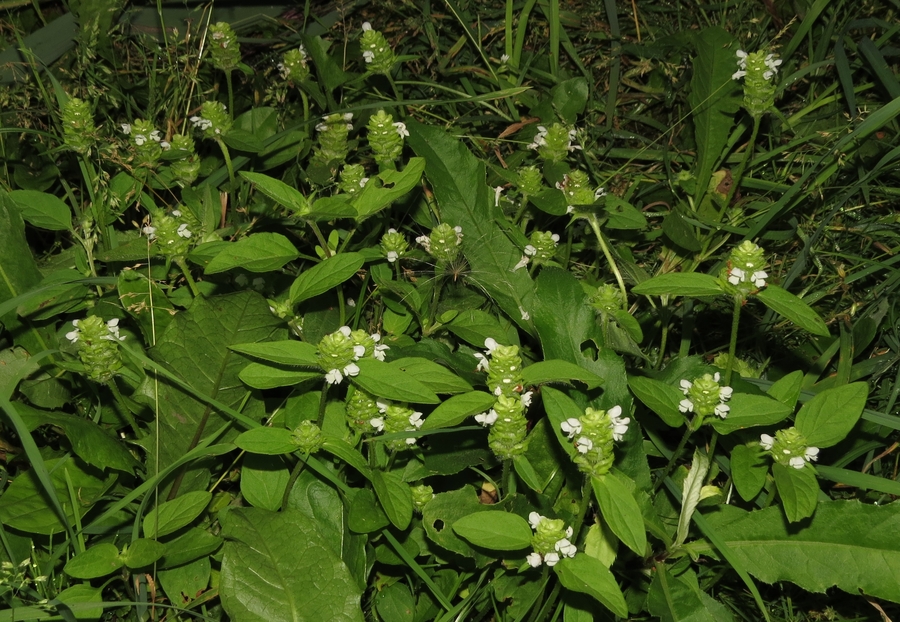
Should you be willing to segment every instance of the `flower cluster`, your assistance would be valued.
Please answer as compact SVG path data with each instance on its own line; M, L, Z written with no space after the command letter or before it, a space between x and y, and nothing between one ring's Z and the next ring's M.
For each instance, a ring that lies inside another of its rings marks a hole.
M124 123L120 126L123 133L129 136L130 142L134 151L134 162L135 166L153 167L165 151L170 149L170 143L164 140L160 131L154 127L151 122L141 119L136 119L133 124Z
M609 316L622 309L625 302L621 290L614 286L609 284L603 284L598 287L596 292L588 298L588 303L602 316Z
M225 71L229 71L235 69L241 61L241 54L236 34L227 22L219 22L209 27L210 39L210 51L211 61L214 67Z
M432 486L421 484L419 485L410 485L410 490L412 495L414 507L415 510L421 513L423 510L425 505L435 497Z
M228 131L232 125L232 120L227 111L227 107L223 103L212 101L202 103L199 115L195 115L190 118L193 127L201 131L204 137L215 139Z
M318 345L318 361L322 369L326 370L325 380L330 384L338 384L347 376L355 376L359 374L359 368L355 362L362 358L371 357L382 361L389 346L378 343L381 337L379 333L369 334L362 330L353 331L347 326L342 326L339 330L324 336Z
M528 257L537 265L545 264L553 258L556 252L560 236L550 232L534 231L530 238L530 244L526 245L523 253Z
M545 160L552 162L558 162L564 160L570 152L581 149L581 146L574 143L576 136L576 131L559 123L555 123L548 128L544 126L538 126L538 131L528 148L537 150L540 157Z
M529 522L534 532L532 539L533 552L527 556L526 560L531 567L536 568L543 564L552 567L565 557L574 557L577 552L577 547L569 540L573 535L573 527L565 527L564 521L560 519L552 519L542 516L536 512L531 512L529 516Z
M808 445L805 437L794 427L776 431L774 438L767 434L761 434L759 445L768 452L777 463L797 469L803 469L807 463L818 460L819 448Z
M680 387L686 398L680 401L679 408L682 413L693 412L702 418L713 414L721 418L726 418L730 408L725 402L731 398L733 391L731 387L719 385L720 375L717 371L713 374L706 374L692 382L686 379L680 380Z
M404 432L414 432L420 429L424 422L422 418L423 414L405 406L382 402L376 402L381 416L372 418L369 423L375 430L389 434ZM408 438L388 441L385 446L395 451L407 449L416 444L416 437L406 437Z
M152 224L145 225L142 229L142 233L151 241L157 240L160 252L166 256L175 257L186 255L190 247L190 241L193 236L188 220L181 211L176 209L172 211L170 215L160 214L153 217Z
M408 244L406 238L395 229L390 228L383 236L380 243L383 255L387 258L388 262L393 263L403 257L408 252Z
M296 84L301 82L308 77L310 71L308 65L308 56L304 46L301 45L284 53L282 61L277 66L282 78Z
M750 241L744 241L730 253L726 271L722 278L735 288L741 296L745 298L750 294L766 286L768 275L764 270L766 263L763 249Z
M744 78L744 93L743 106L753 118L759 118L774 106L775 85L772 81L783 61L777 58L774 54L763 51L748 53L739 49L736 53L739 70L734 73L732 77L735 81Z
M612 466L614 459L614 442L622 440L628 429L631 419L622 416L622 407L617 405L607 410L599 410L588 407L581 418L569 418L560 424L561 431L570 439L574 439L574 444L577 452L574 461L581 471L595 477L605 475Z
M196 154L196 149L194 140L190 136L178 134L173 136L170 142L170 147L172 151L172 155L179 154L184 155L170 163L170 169L177 184L183 187L189 186L197 179L200 169L200 160Z
M354 432L359 433L370 431L372 423L370 423L374 418L378 417L381 410L378 405L376 398L367 392L357 387L352 387L348 391L345 401L345 406L346 418L349 426Z
M357 193L364 189L369 181L369 178L365 176L365 170L361 164L347 164L341 169L340 180L338 185L341 191L352 195Z
M574 170L565 176L562 182L557 182L556 187L564 193L567 203L567 213L574 213L576 205L591 205L600 198L606 194L603 187L593 188L589 177L585 172L578 170Z
M98 316L90 316L82 320L72 320L73 330L64 335L71 342L78 345L78 356L85 368L88 376L93 380L102 384L108 383L116 374L123 364L118 349L119 342L124 341L125 336L119 334L119 320L115 318L105 322Z
M539 194L544 188L543 181L543 177L540 171L537 167L532 165L519 167L515 183L518 190L523 194L527 196L533 196Z
M523 392L522 362L517 346L501 346L491 337L485 340L485 353L474 353L479 362L475 370L488 372L487 385L496 398L493 408L474 417L477 422L486 427L490 427L488 442L495 455L504 460L522 454L527 448L527 422L525 418L525 411L531 404L532 392Z
M367 70L373 73L380 73L385 74L389 73L396 60L396 56L382 33L371 28L370 22L363 22L362 27L363 32L360 41L360 47L362 50L362 54Z
M86 102L78 98L70 97L63 107L61 113L63 129L63 137L66 147L80 154L87 154L94 142L96 129L90 105Z
M306 420L301 422L292 432L292 440L297 446L300 451L307 455L315 453L321 448L324 442L321 430L316 424L311 421Z
M416 242L423 246L428 253L436 260L439 265L445 265L451 263L458 257L463 237L462 228L459 226L451 227L449 224L441 223L432 230L430 236L420 236L416 238Z
M382 168L395 168L394 162L401 154L404 144L404 138L410 136L404 122L393 122L393 116L380 109L378 112L370 117L367 126L368 133L367 135L369 144L373 152L376 163Z
M344 162L349 151L348 141L349 131L353 129L352 121L353 113L335 114L322 116L322 121L316 125L318 145L312 156L311 163L317 166L328 168L333 168Z

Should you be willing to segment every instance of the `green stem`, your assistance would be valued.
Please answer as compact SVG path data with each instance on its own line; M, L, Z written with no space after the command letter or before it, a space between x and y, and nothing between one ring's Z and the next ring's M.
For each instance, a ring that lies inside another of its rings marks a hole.
M751 137L743 158L740 163L736 172L732 178L732 184L724 203L723 208L719 216L719 221L727 210L740 184L747 165L752 157L756 140L759 132L761 117L755 117Z
M539 596L534 605L531 616L529 617L528 622L536 622L544 601L544 596L549 578L549 568L545 563L542 567L542 571L540 583L541 584Z
M735 296L733 312L732 324L727 363L725 371L724 382L724 386L730 386L733 370L737 344L740 315L743 299L739 296Z
M307 223L313 231L320 245L323 250L326 259L332 255L331 251L326 240L318 226L315 221L309 220Z
M394 94L394 98L397 103L398 114L401 119L406 117L406 112L405 107L401 105L402 97L398 86L390 72L384 74L387 78L392 88Z
M181 270L194 298L200 297L200 293L192 276L186 261L183 257L179 257L174 260Z
M582 489L582 494L578 514L576 519L572 526L573 530L573 534L570 540L572 543L576 543L584 521L590 502L592 494L592 481L591 476L586 475Z
M108 384L117 404L122 411L123 415L135 434L135 438L139 439L144 436L138 426L130 410L127 406L114 378L112 378Z
M610 268L614 275L621 291L625 307L626 309L628 297L627 292L623 278L610 251L604 236L600 229L598 220L595 214L590 214L588 218L589 223L598 240L602 251L609 264Z
M223 155L229 176L229 179L232 190L236 189L234 170L233 164L227 146L221 138L216 138L216 142L217 142Z
M229 114L233 115L235 110L234 105L234 99L232 77L232 70L226 70L226 81L228 93L229 103L229 109L228 107Z
M510 459L505 459L502 464L502 471L501 486L502 490L497 494L499 499L502 492L502 497L505 498L516 492L515 479L515 475L513 467L513 461Z
M303 116L304 122L308 122L310 113L309 102L308 97L305 92L301 88L300 92L303 106Z
M281 510L284 511L287 509L290 493L293 486L306 465L305 455L303 459L302 457L293 468L283 495L281 506Z
M660 488L672 471L676 463L683 451L688 441L694 430L694 424L696 417L694 420L688 423L684 434L678 445L669 460L662 475L658 479L654 485L653 491L656 492Z
M323 424L327 401L327 395L330 385L326 382L324 385L320 395L320 400L317 418L317 426L321 429Z

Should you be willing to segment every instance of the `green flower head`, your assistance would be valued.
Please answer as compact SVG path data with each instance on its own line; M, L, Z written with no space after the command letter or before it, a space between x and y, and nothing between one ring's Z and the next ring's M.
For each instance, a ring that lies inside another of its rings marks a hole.
M760 446L771 454L772 458L780 464L798 469L804 469L809 462L818 460L819 448L808 445L805 437L794 427L776 432L774 437L763 433L760 438Z
M223 22L219 22L209 27L210 51L211 61L214 67L222 70L229 71L235 69L241 61L241 54L236 35L228 23Z
M282 62L276 65L283 79L297 84L308 78L310 71L308 65L308 57L304 46L300 45L299 47L288 51L284 54Z
M66 147L80 154L88 153L94 142L96 134L96 127L93 119L93 115L90 105L78 98L70 97L63 107L61 113L63 129L63 137Z
M389 73L396 60L396 56L382 33L372 29L370 22L363 22L362 27L363 33L360 39L360 46L362 50L362 54L367 70L373 73L380 73L385 74Z
M85 368L89 378L101 384L106 384L116 375L123 365L118 348L119 342L124 341L126 337L119 334L119 319L115 318L105 322L98 316L90 316L81 320L73 320L73 330L65 335L68 340L77 346L79 358Z
M777 74L778 68L783 62L774 55L763 50L751 53L739 49L736 53L739 70L733 74L732 78L736 80L744 79L744 93L743 106L753 118L758 118L771 109L774 105L776 86L773 80Z
M564 160L570 152L582 149L575 143L576 131L556 122L548 128L544 126L538 126L538 131L528 148L537 150L540 157L546 161L557 162Z
M190 120L194 128L200 130L205 138L210 138L214 139L226 133L231 129L232 121L225 105L219 102L207 101L202 104L200 114L191 117Z

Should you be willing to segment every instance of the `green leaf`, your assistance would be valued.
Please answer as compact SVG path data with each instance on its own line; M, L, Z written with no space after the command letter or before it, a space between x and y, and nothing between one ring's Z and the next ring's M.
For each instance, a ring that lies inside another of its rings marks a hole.
M284 428L263 426L243 432L234 440L235 445L243 450L254 454L271 455L279 455L291 453L297 450L297 446L293 439L292 432Z
M295 305L326 292L336 287L354 276L364 263L364 255L357 253L342 253L328 258L299 275L291 286L289 295L291 303Z
M241 494L248 503L255 507L275 511L280 510L284 498L284 494L290 479L290 473L284 461L278 457L260 455L252 453L244 457L241 470L240 485Z
M359 219L367 218L387 207L405 195L419 184L425 167L425 158L412 157L402 171L390 170L381 171L377 176L384 184L380 186L370 181L359 193L355 195L352 202L356 209Z
M484 347L484 343L487 338L492 338L496 339L500 336L505 335L506 331L501 326L497 317L477 309L467 309L460 312L446 327L453 334L479 349Z
M507 512L485 511L466 515L453 523L452 527L455 533L475 545L489 550L500 551L509 551L520 550L531 546L532 530L527 521L518 515Z
M170 501L164 502L155 508L151 508L144 517L142 526L144 535L148 537L157 538L173 533L194 521L206 508L212 499L212 494L207 491L194 491L185 494Z
M397 529L404 530L408 527L412 517L413 507L412 495L409 486L396 474L391 472L373 471L371 479L376 495L389 520Z
M602 385L603 381L599 376L573 363L561 360L544 360L525 367L522 371L525 386L530 386L554 382L572 383L575 379L585 384L588 390L596 388Z
M751 501L758 495L764 486L769 467L769 460L761 450L757 440L752 442L735 446L732 451L730 457L731 475L738 492L744 500Z
M377 502L373 490L366 488L355 488L351 496L348 513L348 525L351 530L357 533L371 533L382 529L391 523Z
M828 328L820 316L800 298L776 285L769 284L757 293L756 297L771 309L805 330L815 335L830 336Z
M205 274L216 274L235 268L241 268L247 271L261 273L280 269L287 263L297 258L299 254L291 242L284 236L279 233L262 233L252 234L228 245L213 258L205 268Z
M493 406L496 399L493 395L480 391L472 391L472 392L456 395L442 402L424 421L421 430L429 430L453 427L464 421L467 417L487 411Z
M608 609L618 616L624 618L628 618L628 609L623 595L612 573L598 560L585 554L578 554L572 558L564 558L557 564L553 568L563 586L570 590L591 596Z
M792 409L796 406L798 400L801 392L804 374L802 370L796 370L784 376L772 384L766 392L769 396L783 403Z
M797 522L813 515L818 502L819 488L814 469L805 465L801 470L775 462L772 466L772 472L786 516L790 522Z
M161 287L151 280L144 274L135 270L121 270L118 280L118 295L126 312L137 322L146 343L154 343L154 335L162 335L174 316L175 310L174 305L168 300Z
M39 228L56 231L71 230L71 213L67 205L59 198L50 194L33 190L15 190L7 193L15 204L24 220Z
M833 585L855 596L860 593L900 603L900 540L896 537L900 528L900 504L874 505L842 500L820 503L811 519L799 525L786 523L781 507L773 507L748 513L733 506L720 506L717 511L706 514L705 518L734 553L736 562L762 581L772 584L788 580L809 592L823 593Z
M692 273L668 273L653 277L642 282L632 289L633 293L645 295L668 295L694 297L709 296L716 296L724 293L721 286L716 278L708 274Z
M694 232L693 228L687 221L683 215L676 209L668 213L664 218L662 224L662 228L663 232L672 242L688 251L695 252L700 251L702 247Z
M408 374L436 393L444 394L459 393L472 391L471 385L444 366L424 358L416 357L407 357L391 361L389 365Z
M416 608L416 603L408 587L403 583L395 583L382 590L375 596L374 603L380 619L392 622L412 622L415 616Z
M539 493L543 492L544 483L531 463L528 459L526 455L518 455L513 457L513 463L516 473L525 483L529 488ZM532 447L529 442L529 449Z
M551 89L552 103L560 117L569 125L574 125L578 117L584 110L588 99L589 91L587 82L583 76L562 81Z
M646 554L647 541L641 511L631 491L634 487L633 482L626 483L627 476L609 472L604 477L592 477L592 487L603 517L611 530L625 545L642 557Z
M259 359L289 366L319 367L318 359L316 354L317 348L312 344L295 340L240 344L229 346L231 350Z
M126 566L130 569L137 569L152 565L164 555L166 546L154 539L140 538L131 543L122 555Z
M167 568L176 567L212 554L223 544L223 539L202 528L190 528L177 538L166 543L166 551L160 565L161 568Z
M684 396L683 392L675 387L652 378L641 376L628 376L628 386L637 398L646 406L660 417L667 426L674 427L679 427L685 423L685 418L679 409L679 405Z
M530 322L522 319L524 312L533 312L534 285L526 270L512 271L523 255L520 248L511 241L498 225L494 217L505 219L500 210L494 206L493 197L486 183L485 165L469 151L462 142L446 133L443 129L411 121L407 123L410 132L409 144L417 154L426 160L425 172L432 186L444 220L450 225L461 226L463 235L462 248L472 272L470 279L492 297L509 318L527 332L533 332Z
M119 555L118 547L110 543L97 543L70 559L66 564L64 570L69 576L79 579L92 579L105 576L119 569L124 565L124 561Z
M605 198L604 212L607 217L606 227L613 229L628 230L641 230L647 227L647 220L643 213L624 200L614 195L607 195Z
M360 370L359 375L351 378L353 383L373 395L391 400L409 402L420 404L439 404L440 400L437 395L426 386L407 373L393 367L386 363L373 359L360 359L357 363Z
M711 600L713 606L720 605L703 593L698 584L696 576L692 570L688 569L680 576L676 577L668 571L665 564L661 563L656 565L648 595L647 603L648 611L662 622L722 622L731 619L725 609L725 616L717 617L707 608L706 599Z
M182 602L185 595L195 595L204 593L209 586L212 573L210 557L203 557L181 566L158 571L159 582L171 602Z
M323 376L323 372L301 371L256 363L250 363L239 374L240 380L252 388L261 389L268 389L287 386L294 386L304 381Z
M255 184L258 190L284 207L299 215L303 215L309 211L309 204L307 199L301 192L279 180L273 178L259 173L247 172L241 171L239 174L244 178Z
M584 409L580 408L573 400L563 393L549 387L544 387L541 392L542 400L554 433L560 445L571 459L577 454L573 442L561 429L561 424L569 418L581 418L585 413Z
M821 448L830 447L842 441L857 423L865 407L868 395L867 383L857 382L822 391L802 406L796 417L795 426L805 437L809 445Z
M41 425L52 425L63 429L71 444L74 453L87 463L101 469L110 468L131 473L141 465L122 442L99 425L90 420L60 412L53 412L41 411Z
M353 467L368 479L371 479L371 472L365 459L360 452L345 441L339 438L325 435L323 442L322 449L330 453Z
M225 542L220 589L223 607L232 620L243 622L319 622L323 620L346 622L363 622L360 600L361 591L341 558L325 543L315 521L300 511L292 510L276 513L253 508L234 508L223 518Z
M496 507L495 512L503 509L496 506L486 506L480 502L475 490L471 487L464 487L457 490L437 494L423 509L422 523L429 539L441 547L455 553L475 560L476 566L481 567L495 561L496 557L485 555L478 550L473 548L468 542L457 536L452 527L455 522L466 515L487 510L491 507Z
M735 70L737 42L734 37L719 26L710 26L694 34L694 45L697 52L692 64L693 70L689 100L694 122L694 135L698 153L698 159L693 170L696 177L695 203L699 203L707 191L711 177L722 157L722 153L729 139L729 134L740 106L738 95L740 87L731 77Z
M728 403L730 409L725 419L711 416L709 421L715 430L721 434L728 434L734 431L751 427L775 424L782 421L790 415L793 409L781 402L767 396L741 393L734 393Z
M56 599L70 608L75 616L76 620L89 620L91 621L100 619L103 613L102 601L103 603L102 588L95 588L86 582L70 586L57 594ZM89 604L96 604L97 606L93 608L84 607ZM9 620L13 620L12 615Z

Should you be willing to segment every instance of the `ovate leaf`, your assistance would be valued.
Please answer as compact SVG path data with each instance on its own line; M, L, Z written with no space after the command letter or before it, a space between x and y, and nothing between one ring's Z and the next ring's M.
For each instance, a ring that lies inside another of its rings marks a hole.
M351 378L354 383L366 391L373 395L391 400L410 402L424 404L436 404L441 401L432 390L409 374L386 363L373 359L361 359L357 363L360 370L359 375Z
M643 295L666 295L696 297L720 295L724 293L721 286L716 278L708 274L692 273L668 273L653 277L642 282L631 290L635 293Z
M71 229L71 214L67 205L60 199L52 194L31 190L15 190L9 192L9 196L16 205L23 219L37 227L50 230L61 231Z
M628 386L634 394L642 403L659 416L669 427L679 427L684 424L685 418L679 409L679 404L684 398L683 392L676 387L649 377L639 376L629 376L628 381Z
M624 544L641 556L645 555L647 542L641 511L631 491L634 486L632 481L630 488L625 482L627 476L609 472L605 476L592 478L592 486L600 508L601 514L611 530Z
M311 344L294 340L241 344L229 346L231 350L259 359L289 366L297 366L318 367L317 350L315 346Z
M573 363L556 359L558 360L544 360L525 367L521 372L526 386L557 382L571 383L576 380L585 384L587 389L593 389L602 385L603 381L599 376Z
M279 269L287 263L297 258L299 254L291 242L284 235L266 232L253 234L229 244L220 251L207 265L205 269L205 274L213 274L223 272L235 268L240 268L252 272L267 272Z
M272 427L259 427L241 433L234 442L237 447L251 453L266 455L279 455L291 453L297 450L297 444L294 442L292 432L284 428Z
M802 406L796 417L795 426L806 438L809 445L822 448L833 446L845 438L856 424L864 410L868 394L867 383L857 382L822 391Z
M553 567L563 586L572 591L588 594L619 617L627 618L628 610L624 597L612 573L599 560L584 554L579 554L572 558L565 558Z
M464 421L467 417L487 411L493 406L496 399L493 395L480 391L472 391L467 393L456 395L442 402L425 420L421 428L423 430L428 430L452 427Z
M737 430L756 426L771 425L782 421L790 415L793 409L782 402L776 400L766 396L741 393L735 393L727 403L730 409L725 418L711 417L710 422L714 429L721 434L727 434Z
M776 463L772 465L772 471L785 514L790 522L796 522L811 516L814 512L818 503L819 488L814 469L806 466L800 469Z
M778 286L769 284L755 296L771 309L810 333L823 336L830 336L828 328L820 316L800 298Z
M460 536L475 545L489 550L506 551L520 550L531 546L532 530L527 521L518 515L506 512L487 511L474 513L463 517L453 523L453 530Z
M146 537L157 538L170 534L186 526L199 516L209 504L212 498L211 492L206 491L194 491L183 495L149 510L143 519L143 532Z
M364 256L358 253L343 253L330 257L300 274L290 288L290 302L295 305L326 292L334 288L354 276L364 263Z
M301 215L309 211L309 204L307 199L302 193L281 181L263 174L241 171L240 175L255 184L258 190L284 207L289 209L296 214Z
M105 576L117 570L123 566L125 562L120 558L118 548L110 543L97 543L70 559L66 564L64 570L69 576L79 579L92 579Z
M373 471L371 480L377 497L381 505L392 524L400 530L406 530L412 518L413 504L412 495L408 484L402 481L400 477L392 472Z

